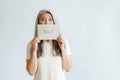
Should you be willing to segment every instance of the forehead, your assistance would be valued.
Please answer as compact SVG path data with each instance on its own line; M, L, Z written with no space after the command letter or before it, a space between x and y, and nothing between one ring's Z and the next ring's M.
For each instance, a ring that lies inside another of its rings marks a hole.
M38 17L52 17L50 13L45 12L43 13Z

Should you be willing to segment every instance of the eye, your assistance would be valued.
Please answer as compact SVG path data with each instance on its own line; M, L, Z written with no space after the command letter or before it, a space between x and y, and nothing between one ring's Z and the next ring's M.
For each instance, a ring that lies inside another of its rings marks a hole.
M43 21L46 19L42 18L39 20Z
M49 21L53 21L50 17Z

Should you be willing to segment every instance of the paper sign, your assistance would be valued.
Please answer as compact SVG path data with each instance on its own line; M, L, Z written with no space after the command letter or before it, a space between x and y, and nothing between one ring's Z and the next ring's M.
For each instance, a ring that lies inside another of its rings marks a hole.
M57 38L59 35L59 31L57 26L55 25L37 25L38 32L38 36L40 40L48 40L57 39Z

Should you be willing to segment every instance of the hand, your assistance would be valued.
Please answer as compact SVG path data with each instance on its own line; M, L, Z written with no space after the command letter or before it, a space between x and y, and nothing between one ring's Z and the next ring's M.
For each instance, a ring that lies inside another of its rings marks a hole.
M37 37L33 38L33 40L31 42L31 47L33 51L37 51L38 47L38 43L40 43L40 41L38 37Z
M57 39L58 43L58 44L62 51L63 50L65 49L64 46L65 46L64 39L60 36L59 35Z

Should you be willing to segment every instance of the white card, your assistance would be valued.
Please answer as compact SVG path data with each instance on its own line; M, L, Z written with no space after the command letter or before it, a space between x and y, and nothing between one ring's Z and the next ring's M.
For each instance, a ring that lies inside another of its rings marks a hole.
M55 39L56 40L59 35L59 31L57 26L55 25L37 25L38 32L38 36L40 40L51 40Z

